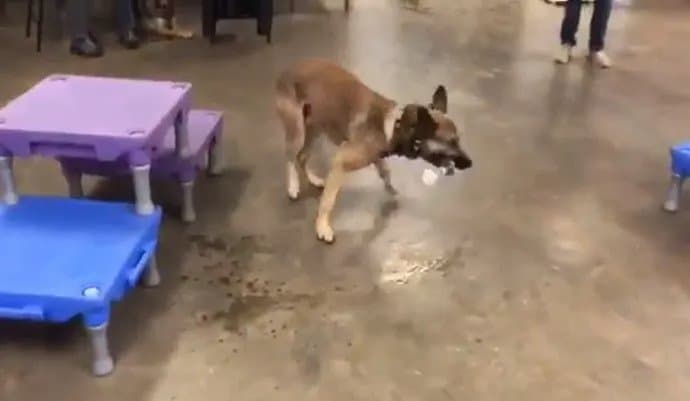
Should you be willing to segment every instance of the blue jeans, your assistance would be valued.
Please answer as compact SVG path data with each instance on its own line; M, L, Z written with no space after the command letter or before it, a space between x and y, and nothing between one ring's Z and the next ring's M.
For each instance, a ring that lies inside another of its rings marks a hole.
M67 0L67 23L71 38L73 39L89 37L89 21L91 13L91 5L93 0ZM131 0L113 0L116 2L117 26L119 32L124 33L133 29L135 25L135 20Z
M590 27L589 49L593 52L600 51L604 49L606 31L612 8L612 0L595 0L593 14ZM576 46L576 34L578 30L582 4L582 0L568 0L565 7L565 15L562 23L561 32L561 43L565 45Z

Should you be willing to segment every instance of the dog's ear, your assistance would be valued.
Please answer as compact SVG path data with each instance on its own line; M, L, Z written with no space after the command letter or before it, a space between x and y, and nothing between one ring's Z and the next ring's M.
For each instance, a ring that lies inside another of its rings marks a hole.
M430 107L435 110L437 110L445 114L447 111L448 98L446 88L440 84L436 90L433 95L432 100Z
M433 137L438 127L438 123L434 120L429 110L425 107L419 107L417 111L417 128L418 132L417 137L418 139L429 138Z

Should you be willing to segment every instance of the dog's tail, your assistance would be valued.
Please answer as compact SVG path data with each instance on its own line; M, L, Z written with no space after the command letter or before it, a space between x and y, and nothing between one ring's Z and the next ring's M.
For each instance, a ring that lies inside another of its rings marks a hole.
M276 86L275 88L277 96L280 96L288 98L292 100L297 100L298 93L297 92L296 81L294 76L291 72L287 71L280 75L276 81Z
M286 72L280 75L276 83L276 97L279 104L287 101L288 102L299 108L303 119L306 122L311 114L311 105L306 102L306 95L301 85L291 72Z

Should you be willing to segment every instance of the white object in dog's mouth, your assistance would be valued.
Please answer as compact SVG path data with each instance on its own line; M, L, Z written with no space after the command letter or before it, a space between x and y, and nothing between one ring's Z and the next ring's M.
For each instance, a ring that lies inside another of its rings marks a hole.
M437 172L430 168L426 168L423 172L422 176L422 180L425 185L430 186L434 185L437 181L439 177L439 175Z

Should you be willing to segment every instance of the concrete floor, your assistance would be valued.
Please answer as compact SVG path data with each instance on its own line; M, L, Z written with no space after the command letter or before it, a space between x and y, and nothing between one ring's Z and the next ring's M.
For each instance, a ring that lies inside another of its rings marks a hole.
M39 56L21 36L21 9L10 7L10 21L0 28L0 101L10 100L48 73L62 72L192 81L196 105L225 111L229 169L223 178L202 181L198 188L199 222L186 228L176 218L177 195L169 185L157 185L157 199L168 211L159 252L165 283L158 289L137 291L115 310L110 336L118 365L113 376L97 380L88 375L88 349L79 324L57 327L3 323L0 327L0 401L8 400L349 400L641 400L688 400L690 391L690 276L687 260L690 200L676 217L659 211L667 183L667 147L689 135L690 73L686 39L690 33L690 5L683 1L653 0L614 10L608 48L617 65L611 72L591 69L581 58L565 68L551 63L561 11L536 0L422 0L416 10L414 1L355 0L353 14L344 16L339 0L332 0L325 8L302 7L300 14L278 18L273 46L254 36L252 24L229 24L236 40L209 47L204 41L156 42L130 53L111 43L103 60L81 60L66 55L65 44L50 42ZM422 162L392 161L393 179L400 193L396 201L387 195L372 168L351 176L333 216L339 242L329 247L314 240L313 223L317 200L314 193L294 204L285 195L281 137L271 102L273 79L283 67L304 56L330 57L351 68L373 87L401 101L426 102L439 82L450 88L450 113L461 120L476 168L430 188L421 184ZM65 187L55 163L39 159L17 163L20 190L32 193L65 193ZM91 180L88 186L97 197L127 199L131 193L126 183Z

